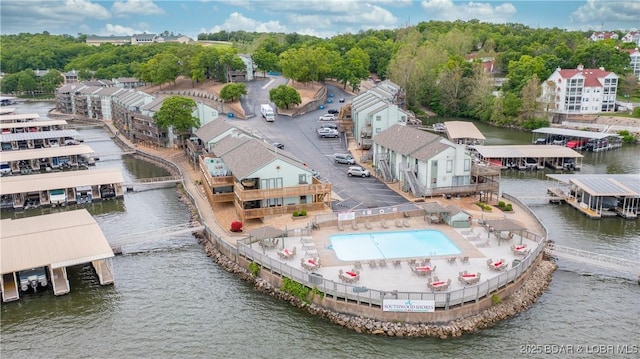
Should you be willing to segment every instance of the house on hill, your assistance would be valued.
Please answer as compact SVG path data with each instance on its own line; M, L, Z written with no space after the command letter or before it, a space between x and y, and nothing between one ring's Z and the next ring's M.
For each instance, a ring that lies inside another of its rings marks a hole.
M575 114L579 115L594 114L598 114L602 112L615 112L616 93L618 81L618 77L615 73L607 71L603 68L595 69L585 69L581 64L575 69L565 69L557 68L546 81L543 82L543 91L542 98L549 99L552 112L563 114Z
M598 41L610 39L617 40L619 39L619 35L617 33L613 32L607 32L602 31L598 32L593 32L589 39L593 41Z

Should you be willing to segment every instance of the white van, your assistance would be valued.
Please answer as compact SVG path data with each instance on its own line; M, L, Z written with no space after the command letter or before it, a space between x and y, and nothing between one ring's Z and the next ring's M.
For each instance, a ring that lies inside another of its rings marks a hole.
M268 122L273 122L275 119L275 115L272 107L268 104L262 104L261 107L261 112L264 119Z

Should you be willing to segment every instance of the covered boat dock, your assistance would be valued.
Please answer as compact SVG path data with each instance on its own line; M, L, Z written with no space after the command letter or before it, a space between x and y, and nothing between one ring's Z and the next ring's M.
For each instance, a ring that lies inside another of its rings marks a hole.
M486 138L472 122L464 121L448 121L444 122L447 135L449 140L457 144L474 145L483 145Z
M73 168L84 167L95 163L88 155L93 153L93 149L86 145L77 145L73 146L68 146L44 148L16 151L4 151L0 152L0 163L8 163L12 174L29 174L33 172L57 170L63 168Z
M610 133L586 131L558 128L550 128L546 127L537 129L532 131L534 144L548 144L566 146L573 149L580 150L586 150L595 152L622 147L622 139L619 135Z
M53 147L65 145L71 141L71 143L76 144L79 134L76 130L54 130L50 131L45 131L21 133L16 133L0 134L0 140L2 151L20 150L47 147Z
M67 124L67 120L44 120L40 121L21 122L5 123L0 123L0 128L2 133L15 133L34 132L45 131L58 130L62 130L66 128Z
M36 113L30 113L26 114L6 114L0 115L0 123L9 123L22 122L35 121L40 119L40 115Z
M583 155L570 148L564 146L552 145L548 146L526 145L499 145L495 146L470 146L471 150L477 155L479 159L504 169L536 170L545 168L545 166L555 169L578 170L581 168Z
M120 169L108 168L83 171L60 172L25 176L19 176L3 177L0 190L2 208L25 209L34 207L62 205L70 203L85 203L100 200L115 198L120 198L124 196L123 176Z
M112 262L114 255L108 242L96 221L86 209L19 219L1 219L0 234L0 285L4 302L19 300L21 292L37 291L38 288L51 286L55 295L62 295L71 291L66 268L77 265L91 263L102 286L114 283L114 274Z
M636 174L590 174L582 175L560 174L550 174L546 176L563 184L565 188L560 189L566 196L566 202L589 217L596 219L603 217L619 215L624 218L633 219L638 218L638 212L640 205L640 175Z

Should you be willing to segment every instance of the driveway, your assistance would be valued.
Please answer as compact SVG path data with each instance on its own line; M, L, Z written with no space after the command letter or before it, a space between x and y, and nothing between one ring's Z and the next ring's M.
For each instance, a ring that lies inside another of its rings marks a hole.
M244 120L234 119L226 119L232 124L262 138L267 143L279 142L285 145L285 150L293 154L319 172L321 180L331 182L335 195L333 209L339 211L390 206L407 203L406 199L390 189L376 178L347 177L346 173L348 165L335 163L331 155L335 153L348 153L343 133L337 138L319 138L315 130L323 123L336 123L328 121L318 121L319 117L326 113L328 109L339 109L343 104L336 102L340 97L344 97L348 103L353 96L332 85L328 86L329 93L333 93L334 103L326 104L324 110L316 110L297 117L277 116L275 122L267 122L259 115L259 107L261 103L268 103L268 90L273 87L287 82L283 77L275 77L274 81L262 80L247 83L247 106L254 108L257 115ZM356 161L360 160L357 154Z

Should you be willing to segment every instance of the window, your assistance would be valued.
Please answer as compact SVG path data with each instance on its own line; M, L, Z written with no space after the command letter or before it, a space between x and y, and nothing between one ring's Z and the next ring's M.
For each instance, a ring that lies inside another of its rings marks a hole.
M447 173L451 173L453 170L453 161L451 160L447 160L446 167L446 171Z
M381 121L381 116L376 116L376 121Z
M307 184L307 175L305 174L299 174L299 184Z
M469 171L471 168L471 160L469 159L465 159L464 164L464 169L465 171Z
M401 116L401 122L406 122L406 116Z

